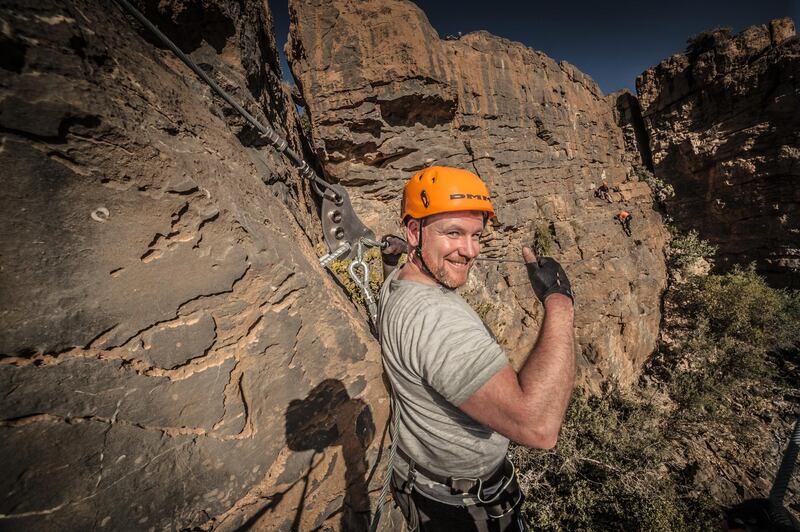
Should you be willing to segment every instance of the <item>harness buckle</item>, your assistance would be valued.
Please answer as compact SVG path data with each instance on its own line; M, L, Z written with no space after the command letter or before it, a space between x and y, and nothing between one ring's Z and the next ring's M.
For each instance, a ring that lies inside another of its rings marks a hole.
M481 485L481 480L476 478L456 477L450 477L449 482L451 493L452 495L468 493L477 485Z

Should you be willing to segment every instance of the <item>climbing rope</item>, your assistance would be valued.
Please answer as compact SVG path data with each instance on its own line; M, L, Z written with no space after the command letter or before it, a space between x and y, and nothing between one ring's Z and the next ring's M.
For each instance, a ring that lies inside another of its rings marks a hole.
M397 413L392 390L390 390L390 396L391 406L390 415L392 418L392 430L390 435L391 441L390 451L387 461L387 470L383 481L383 485L377 503L375 512L370 527L370 532L375 532L381 517L383 507L385 504L390 488L395 459L397 453L399 421L399 414Z
M768 498L770 507L770 513L773 520L789 529L794 526L790 515L784 506L784 498L795 469L798 457L800 453L800 418L798 418L795 423L794 429L789 439L789 442L780 465L770 493Z
M319 263L324 267L328 267L334 261L339 259L343 256L350 252L351 247L348 242L344 242L340 247L333 251L319 258Z

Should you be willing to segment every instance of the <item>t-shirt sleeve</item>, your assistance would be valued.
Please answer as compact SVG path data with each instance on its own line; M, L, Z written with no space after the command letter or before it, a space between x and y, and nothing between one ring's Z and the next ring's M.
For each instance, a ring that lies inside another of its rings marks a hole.
M419 365L423 379L437 392L454 405L459 406L484 384L509 363L502 348L484 325L460 309L447 309L438 312L434 309L428 309L424 316L425 330L424 340L419 345Z

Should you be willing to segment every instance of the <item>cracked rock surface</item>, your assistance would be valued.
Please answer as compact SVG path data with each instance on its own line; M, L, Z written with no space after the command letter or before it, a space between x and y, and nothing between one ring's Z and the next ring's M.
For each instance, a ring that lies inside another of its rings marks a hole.
M475 32L454 40L441 40L421 10L408 1L292 0L290 39L285 49L311 121L312 142L328 178L346 184L360 217L379 233L397 232L402 185L412 173L434 163L472 169L488 183L500 222L488 230L482 246L485 256L519 258L522 244L530 244L537 232L549 253L563 263L575 288L580 380L594 388L609 379L630 382L656 345L660 315L660 297L666 282L663 248L667 236L660 216L653 208L648 185L631 179L633 165L642 163L632 128L625 125L623 95L604 96L595 82L566 62L557 63L542 53L485 32ZM470 303L483 309L486 319L514 361L522 360L534 341L542 315L522 266L484 263L477 265L464 295ZM627 238L613 216L622 208L634 214L634 237ZM595 197L593 191L605 179L612 188L612 203Z
M8 177L0 193L2 270L0 328L0 528L4 530L175 529L236 529L244 524L303 530L362 522L369 511L368 491L380 485L382 469L371 476L387 411L376 342L341 290L319 266L306 232L316 232L312 201L294 171L172 55L112 3L2 0L0 49L0 165ZM275 125L299 150L296 115L282 86L267 4L146 0L137 5L254 115Z
M726 268L755 261L759 272L777 286L800 288L800 113L800 43L791 18L775 19L767 25L753 26L732 37L724 30L706 32L684 53L674 55L642 74L636 81L644 120L651 142L655 176L674 186L676 197L667 202L668 210L682 230L696 229L702 237L719 246L718 265Z

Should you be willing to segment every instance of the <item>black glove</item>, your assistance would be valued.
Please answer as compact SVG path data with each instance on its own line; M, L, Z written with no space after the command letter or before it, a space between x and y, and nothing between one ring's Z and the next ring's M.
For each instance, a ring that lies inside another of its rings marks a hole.
M384 235L381 240L381 257L383 262L389 266L396 266L402 254L407 251L407 242L400 237L393 235Z
M543 304L549 295L559 293L570 297L574 301L574 297L571 288L570 282L563 268L555 259L548 257L539 257L536 262L526 264L529 279L536 295Z

